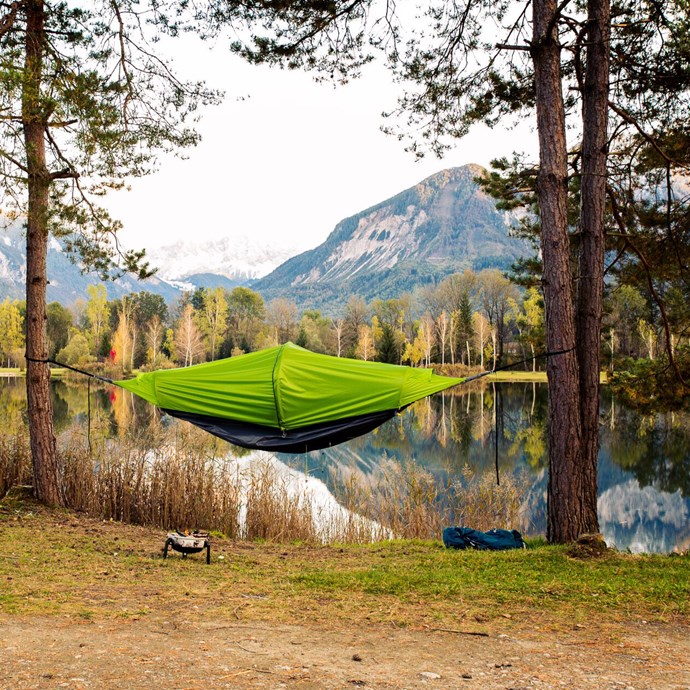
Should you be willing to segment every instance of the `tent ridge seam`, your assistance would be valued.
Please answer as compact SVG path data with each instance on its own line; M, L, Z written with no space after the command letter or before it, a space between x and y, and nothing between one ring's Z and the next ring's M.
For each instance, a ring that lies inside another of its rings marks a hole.
M272 371L272 384L274 396L274 404L278 425L281 430L285 431L279 405L278 392L276 385L276 376L280 361L281 361L284 350L287 344L283 344L279 349Z
M400 385L398 389L398 400L397 411L400 412L405 406L402 405L402 401L403 391L406 383L409 379L411 375L411 370L405 372L404 376L400 378L402 379Z

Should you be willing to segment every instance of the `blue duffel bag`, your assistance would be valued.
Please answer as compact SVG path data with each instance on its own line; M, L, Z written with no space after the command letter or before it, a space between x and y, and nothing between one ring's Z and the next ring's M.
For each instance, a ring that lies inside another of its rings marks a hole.
M505 550L527 547L520 533L515 530L494 529L484 532L465 527L446 527L443 532L443 543L448 548L464 549L469 548L481 550Z

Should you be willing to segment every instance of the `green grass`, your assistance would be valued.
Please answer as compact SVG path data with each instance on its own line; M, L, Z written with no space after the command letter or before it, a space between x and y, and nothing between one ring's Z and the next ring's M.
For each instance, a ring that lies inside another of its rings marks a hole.
M488 381L503 382L512 382L516 383L525 382L547 383L547 379L546 372L540 371L535 372L527 371L513 371L508 370L497 372L486 377Z
M331 567L314 567L295 577L303 586L318 591L336 592L345 590L400 597L422 596L430 600L463 600L490 611L504 607L520 611L532 607L549 610L560 615L581 611L619 613L645 610L654 615L690 614L690 561L686 558L672 558L665 556L635 556L612 554L602 559L580 560L569 558L565 547L539 547L534 549L499 553L448 551L435 542L421 542L415 545L393 542L375 549L356 549L365 565L357 569L337 570ZM362 553L380 557L379 563L363 557Z
M213 565L207 567L201 555L161 559L164 531L86 518L67 511L50 511L30 503L0 507L0 612L11 615L66 615L84 619L157 617L179 608L200 617L301 623L317 615L333 624L379 622L409 626L451 627L461 625L484 630L499 626L529 627L537 617L542 625L557 629L595 620L603 624L631 621L690 621L690 557L638 556L614 553L596 559L580 560L569 557L567 548L539 545L528 550L493 553L448 551L437 541L392 541L363 546L334 546L238 542L216 538L212 546Z
M547 383L547 376L545 371L539 371L535 372L527 371L515 371L505 370L487 376L487 381L520 383L524 382ZM600 375L600 382L605 385L608 381L607 372L602 371Z
M16 368L0 367L0 376L17 377L25 377L26 373L25 369ZM69 370L62 368L54 368L54 367L50 369L52 378L62 378Z

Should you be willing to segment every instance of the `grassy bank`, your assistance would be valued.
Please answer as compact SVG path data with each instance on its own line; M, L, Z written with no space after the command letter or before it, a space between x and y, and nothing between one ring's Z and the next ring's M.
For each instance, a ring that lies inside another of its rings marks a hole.
M497 626L564 629L596 623L636 621L690 622L690 557L636 556L614 553L595 559L583 560L570 557L567 548L536 545L527 550L498 553L448 551L437 541L393 541L367 545L327 546L299 543L246 542L215 539L210 567L200 556L161 558L164 531L94 519L64 510L49 510L32 503L5 501L0 506L0 613L15 615L57 615L81 618L140 618L179 613L197 618L301 623L315 620L361 624L382 623L423 628L489 632Z
M511 383L522 383L526 382L531 383L547 383L547 376L545 371L530 372L524 371L510 371L506 370L492 374L487 377L488 381ZM600 383L604 384L608 383L608 373L603 370L600 374Z
M14 368L0 367L0 377L19 377L24 378L26 374L26 370L23 368ZM61 368L56 368L52 367L50 370L52 378L63 378L68 371L67 369Z

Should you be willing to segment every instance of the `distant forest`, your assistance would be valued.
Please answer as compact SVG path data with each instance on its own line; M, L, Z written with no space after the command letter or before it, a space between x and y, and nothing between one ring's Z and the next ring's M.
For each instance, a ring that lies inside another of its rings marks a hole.
M73 366L99 365L104 368L126 372L174 366L186 366L257 350L292 341L312 351L338 356L417 366L452 364L484 369L533 356L544 350L544 308L540 290L533 286L522 289L496 268L452 274L436 285L422 287L393 299L367 301L355 294L343 302L335 317L326 317L314 308L302 311L289 299L279 297L266 302L258 292L244 286L228 291L222 288L200 288L184 294L171 308L160 295L142 291L108 301L104 284L89 286L87 297L68 308L54 301L48 305L49 357ZM601 345L604 365L611 370L638 360L654 361L664 349L664 329L643 293L630 285L620 285L608 291ZM23 367L25 303L8 299L0 304L0 357L3 365ZM672 333L674 349L685 344L681 336ZM683 333L690 317L686 314L678 333ZM524 368L538 368L544 361L537 361Z

